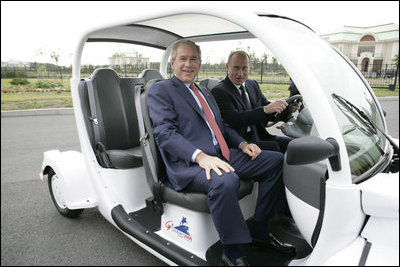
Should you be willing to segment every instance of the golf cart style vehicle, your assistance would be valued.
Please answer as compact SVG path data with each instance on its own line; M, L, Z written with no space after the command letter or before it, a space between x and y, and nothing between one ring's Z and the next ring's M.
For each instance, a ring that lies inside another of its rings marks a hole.
M251 265L399 265L399 181L398 142L388 135L383 111L369 84L354 65L339 51L321 39L307 26L292 19L275 15L257 14L242 10L227 12L200 6L195 8L182 7L160 12L142 13L86 32L78 43L74 59L71 83L74 112L82 152L53 150L45 152L40 179L47 175L51 195L58 212L67 217L77 217L84 209L95 208L110 222L133 241L169 265L219 265L222 249L208 209L207 196L203 194L172 190L162 184L161 180L165 175L164 165L153 136L146 98L148 89L154 83L167 78L168 63L172 44L179 39L187 38L201 45L205 42L257 38L274 54L295 83L301 95L287 100L290 104L302 99L305 108L282 125L284 134L294 137L285 155L283 176L290 215L270 222L271 233L281 241L296 246L296 255L284 256L266 248L245 247L245 256ZM114 70L107 68L96 69L89 78L82 78L80 71L83 48L90 42L115 42L137 44L164 50L159 70L146 69L137 77L119 77ZM257 183L242 181L240 187L240 206L246 221L251 222L257 197ZM198 82L210 90L215 79L206 79ZM235 49L229 47L226 54Z

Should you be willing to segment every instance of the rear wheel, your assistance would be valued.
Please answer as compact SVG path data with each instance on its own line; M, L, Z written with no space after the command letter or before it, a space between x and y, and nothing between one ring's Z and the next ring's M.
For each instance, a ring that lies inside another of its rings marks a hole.
M64 198L61 189L61 184L60 180L61 178L57 176L57 175L52 168L48 173L48 183L49 189L53 202L57 209L59 213L66 217L71 218L77 217L84 209L76 209L72 210L67 208L65 204Z

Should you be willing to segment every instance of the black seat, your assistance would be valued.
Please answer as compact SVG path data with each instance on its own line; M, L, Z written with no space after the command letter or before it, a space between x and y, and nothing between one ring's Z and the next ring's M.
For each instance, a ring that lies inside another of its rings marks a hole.
M141 94L141 109L143 117L144 126L146 133L140 133L148 138L142 142L143 153L144 157L143 158L147 181L154 196L153 207L161 212L163 211L162 203L169 202L192 210L209 213L208 202L208 198L206 194L189 192L184 190L180 191L176 191L166 186L163 182L167 181L167 176L164 163L154 138L152 130L152 124L148 109L147 100L147 94L148 90L153 84L162 80L163 79L153 79L148 82L144 88L143 92ZM239 197L240 199L252 192L253 186L252 182L245 181L241 180L240 182ZM153 175L151 169L151 164L149 161L154 161L155 177ZM151 155L147 155L145 146L148 146L148 150Z
M86 127L92 147L95 152L100 165L106 168L127 169L143 166L139 137L139 131L134 99L134 89L135 85L144 83L143 79L137 78L121 78L114 70L106 68L101 68L95 70L89 79L81 80L79 84L79 92L84 119ZM88 92L88 84L91 81L93 88L94 99L100 136L100 140L96 143L93 125L91 115L90 102Z
M144 84L146 84L151 80L156 79L160 80L164 79L164 78L160 72L158 70L154 69L144 69L139 75L138 77L144 79Z
M212 89L220 82L219 79L215 78L206 78L202 80L199 82L199 86L200 85L204 87L209 91L211 91L211 89Z

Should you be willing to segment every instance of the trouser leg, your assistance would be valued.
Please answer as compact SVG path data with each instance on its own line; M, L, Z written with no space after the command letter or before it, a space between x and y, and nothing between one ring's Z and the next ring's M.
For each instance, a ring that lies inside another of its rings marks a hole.
M219 176L213 171L211 171L211 180L206 179L205 171L203 169L186 188L191 191L206 193L208 197L210 213L215 227L219 235L222 244L242 244L251 242L251 238L250 233L243 216L238 202L239 188L239 177L234 173L225 173L221 176Z
M268 234L267 221L280 216L283 214L285 199L284 187L282 178L283 170L283 154L279 152L269 151L262 151L260 155L253 161L247 161L242 155L236 159L234 159L233 166L241 179L245 179L254 180L259 182L257 203L253 219L263 226L257 231L260 235L265 236Z
M288 144L292 140L294 139L286 136L271 136L267 138L266 137L265 141L273 141L278 143L280 150L283 154L286 152Z

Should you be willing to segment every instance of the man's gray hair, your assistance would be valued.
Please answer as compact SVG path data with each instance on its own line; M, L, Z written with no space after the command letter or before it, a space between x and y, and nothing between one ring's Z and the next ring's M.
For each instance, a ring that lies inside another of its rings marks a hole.
M186 39L180 39L173 44L171 54L171 59L174 60L175 60L177 54L177 50L179 46L184 45L195 47L198 53L199 59L200 61L201 59L201 51L199 46L194 42L190 40Z

